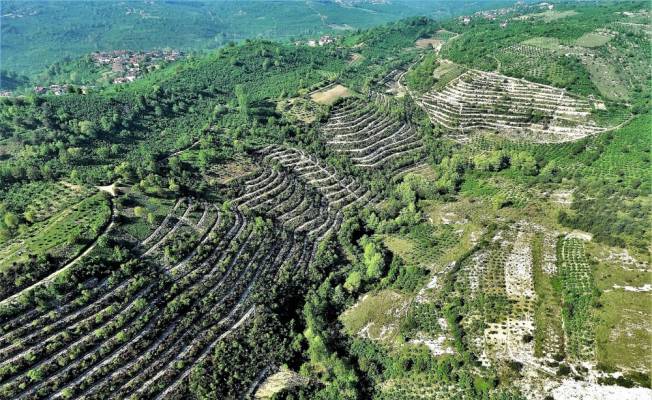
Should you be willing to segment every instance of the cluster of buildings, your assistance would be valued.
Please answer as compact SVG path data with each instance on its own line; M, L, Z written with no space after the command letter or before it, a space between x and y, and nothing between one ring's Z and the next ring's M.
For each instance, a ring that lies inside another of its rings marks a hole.
M311 39L304 43L311 47L323 46L326 45L331 44L335 42L335 38L329 35L323 35L325 36L321 36L318 40L312 39ZM295 45L302 45L303 43L299 41L300 42L295 42Z
M67 84L53 84L48 86L35 86L33 91L37 94L51 94L59 96L74 91L86 94L89 90L95 86L74 86Z
M167 61L176 61L183 55L180 51L176 50L134 51L124 50L116 50L109 52L95 52L91 54L91 58L94 63L99 66L111 66L111 71L115 76L112 82L118 84L134 81L140 74L155 68L162 62Z
M95 52L90 55L92 61L97 67L104 68L109 67L111 80L112 84L118 84L132 82L145 72L149 71L158 67L162 62L175 61L183 56L182 52L175 50L135 51L123 50L116 50L108 52ZM85 94L94 86L75 86L68 84L53 84L48 86L35 86L33 90L37 94L45 94L62 95L73 91ZM2 91L0 96L11 96L11 92L7 91Z

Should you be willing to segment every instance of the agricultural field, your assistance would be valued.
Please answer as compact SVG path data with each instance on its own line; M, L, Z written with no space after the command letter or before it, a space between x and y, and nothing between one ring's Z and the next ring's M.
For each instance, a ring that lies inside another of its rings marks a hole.
M649 228L652 205L650 138L649 36L631 27L650 24L644 2L538 4L494 1L478 14L470 4L458 18L438 20L418 16L363 30L332 13L342 7L355 19L398 5L346 0L337 4L310 2L288 8L307 8L332 36L273 43L270 37L241 41L164 66L131 83L86 94L0 97L0 399L433 399L468 400L652 399L652 233ZM150 9L211 10L200 2L168 3ZM306 21L301 19L278 32L291 32ZM438 16L445 12L442 4L428 11ZM263 31L274 17L259 19ZM259 31L243 27L242 38Z
M591 118L592 105L588 100L570 96L563 90L548 86L536 84L498 74L478 71L469 71L459 76L450 82L440 91L432 91L425 94L419 102L434 123L440 124L447 129L464 133L476 130L502 131L520 138L537 142L557 142L575 140L594 134L607 129L596 124Z
M338 153L348 156L353 164L361 168L372 169L381 168L389 164L401 166L401 159L411 159L418 158L423 147L415 127L411 123L392 116L390 112L381 109L384 104L378 105L376 101L371 101L367 103L363 100L358 98L353 100L340 102L332 110L327 121L321 128L328 147Z

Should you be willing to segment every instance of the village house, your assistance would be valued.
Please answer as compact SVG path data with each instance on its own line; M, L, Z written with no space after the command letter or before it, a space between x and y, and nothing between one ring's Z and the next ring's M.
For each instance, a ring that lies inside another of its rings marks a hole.
M321 36L319 40L319 45L321 46L325 46L323 45L334 43L334 38L328 35L323 35L325 36Z

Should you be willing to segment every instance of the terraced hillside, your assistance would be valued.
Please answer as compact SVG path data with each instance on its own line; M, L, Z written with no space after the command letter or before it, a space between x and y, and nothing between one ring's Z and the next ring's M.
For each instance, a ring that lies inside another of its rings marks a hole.
M463 134L476 130L484 130L499 131L536 142L561 142L575 140L598 133L606 129L595 123L590 116L595 105L585 99L574 96L562 89L517 79L494 73L471 70L461 75L449 83L440 91L432 90L421 97L420 103L433 122Z
M366 102L360 99L356 98L351 100L338 103L331 112L327 121L321 129L326 139L326 145L338 153L348 156L355 165L363 168L374 169L381 168L394 161L403 159L419 158L423 151L423 145L416 128L411 123L403 121L381 110L374 101Z
M330 206L336 209L345 209L354 205L364 206L374 199L368 189L366 188L353 177L343 176L330 166L301 150L276 146L266 147L262 152L264 159L276 162L293 173L304 182L320 192Z
M142 260L132 264L147 263L160 247L182 235L179 223L203 231L200 239L185 256L155 272L102 283L81 298L71 298L61 303L55 312L46 312L35 309L3 323L2 339L2 385L0 389L3 398L67 398L71 396L104 397L109 389L112 397L123 398L133 394L155 398L174 396L187 382L191 367L210 355L212 349L253 314L255 293L266 286L282 268L298 273L310 261L312 247L304 236L299 237L265 224L253 223L250 218L235 210L220 211L212 205L205 205L198 221L188 221L188 206L180 217L168 219L152 233L155 238L143 246ZM287 237L284 241L271 240L280 237Z
M446 21L414 18L361 32L321 17L338 35L286 43L251 40L177 62L119 87L54 96L0 97L0 399L334 399L652 400L652 233L648 228L652 207L649 139L651 94L646 84L649 13L643 1L589 4L520 2ZM374 10L373 1L343 1L354 10ZM627 32L616 27L625 22L644 26ZM620 65L627 68L622 81L611 79ZM318 13L320 2L307 2ZM193 1L178 7L198 8Z
M170 398L186 392L191 368L210 356L216 345L253 315L258 291L269 287L279 274L300 274L315 256L319 242L339 228L346 208L363 206L373 200L369 191L354 179L342 177L331 167L300 150L271 145L259 152L262 168L234 186L242 193L231 200L229 209L188 197L175 200L167 213L133 249L139 257L127 263L140 272L98 282L91 291L62 299L54 310L31 308L2 324L1 395L5 398L27 399L34 398L104 397L110 389L111 397L120 398L135 395L151 398ZM133 208L120 209L120 215L133 214ZM275 222L266 222L254 215L263 215Z

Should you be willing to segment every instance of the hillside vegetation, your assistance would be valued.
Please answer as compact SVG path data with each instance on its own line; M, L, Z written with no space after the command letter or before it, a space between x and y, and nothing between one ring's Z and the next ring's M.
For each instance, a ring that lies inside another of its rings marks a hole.
M0 100L0 399L88 398L197 399L273 398L278 399L561 399L610 393L620 399L651 398L652 291L650 114L649 13L643 1L607 4L519 5L439 22L422 16L339 34L334 43L314 47L259 39L247 40L154 69L132 83L58 96L29 94ZM620 93L607 89L604 71L619 71ZM355 15L370 4L352 1L340 5ZM202 3L184 2L181 9L210 7ZM306 4L328 8L332 3Z
M63 3L55 1L29 0L3 0L2 25L2 69L32 77L66 56L73 60L93 51L124 49L147 50L174 48L187 51L213 49L249 38L262 38L286 41L330 33L339 33L367 28L409 16L422 15L438 18L452 17L466 10L476 10L480 6L472 2L420 0L383 2L365 1L317 1L297 2L270 1L262 7L261 2L223 1L166 1L146 2L133 0L117 2L100 2L74 1ZM509 3L503 0L492 0L487 5ZM12 88L2 83L1 88Z

